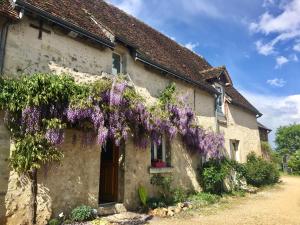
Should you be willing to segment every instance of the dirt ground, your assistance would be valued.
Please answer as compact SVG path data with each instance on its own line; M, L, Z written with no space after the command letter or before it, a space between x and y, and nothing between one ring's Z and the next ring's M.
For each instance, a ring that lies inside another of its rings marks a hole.
M195 225L193 224L202 225L253 225L300 225L300 177L284 176L286 177L282 177L282 183L275 187L264 190L255 195L251 195L243 198L229 199L228 202L223 203L200 210L190 212L185 215L180 215L175 218L167 219L155 218L149 223L152 225Z

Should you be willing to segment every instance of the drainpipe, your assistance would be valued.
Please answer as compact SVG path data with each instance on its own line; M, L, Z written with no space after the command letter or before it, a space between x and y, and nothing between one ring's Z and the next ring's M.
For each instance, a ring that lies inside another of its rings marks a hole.
M216 132L219 133L220 132L218 120L217 104L217 99L218 95L216 94L214 95L215 103L215 120Z
M7 19L3 24L1 29L0 32L0 75L4 74L3 73L4 66L5 54L6 43L8 31L8 26L9 28L10 21Z

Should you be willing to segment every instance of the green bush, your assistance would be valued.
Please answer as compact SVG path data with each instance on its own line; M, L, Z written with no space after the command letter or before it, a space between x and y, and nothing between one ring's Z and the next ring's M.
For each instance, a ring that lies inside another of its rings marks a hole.
M188 200L193 202L197 205L201 206L208 205L216 203L220 200L220 196L218 195L203 192L199 192L199 193L194 194L190 196L189 196Z
M200 182L204 191L207 192L214 194L220 194L224 191L223 182L225 178L229 175L231 170L231 166L230 165L226 159L222 159L224 160L210 160L204 163L201 169L200 170L200 174L199 179L200 177Z
M93 210L92 208L88 206L82 205L83 206L76 207L76 208L72 210L70 217L70 218L72 221L81 222L90 220L94 219L94 215Z
M270 162L267 161L260 157L257 157L254 153L250 153L247 157L247 162L244 166L244 175L247 181L247 183L257 187L277 183L279 179L279 171L274 163Z
M47 223L50 225L60 225L61 223L61 221L59 219L55 218L53 219L52 219Z
M293 154L291 156L288 162L288 166L292 169L292 173L295 174L300 175L300 150L297 151Z
M185 202L186 201L188 197L188 193L184 190L180 188L176 188L171 191L172 193L172 199L173 203Z
M163 207L167 207L168 205L165 199L161 197L152 197L150 198L149 198L147 202L147 206L151 209L159 208Z

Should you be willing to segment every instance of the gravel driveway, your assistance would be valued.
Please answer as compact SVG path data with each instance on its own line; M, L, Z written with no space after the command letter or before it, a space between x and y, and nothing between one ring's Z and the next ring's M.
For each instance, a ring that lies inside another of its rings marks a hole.
M195 224L200 225L256 225L300 225L300 177L294 177L286 176L282 178L283 183L277 188L263 191L256 195L252 195L249 197L243 198L242 200L230 203L228 207L214 210L213 213L207 214L200 211L200 213L195 212L192 217L184 218L160 219L156 218L151 221L150 224L157 225L191 225Z

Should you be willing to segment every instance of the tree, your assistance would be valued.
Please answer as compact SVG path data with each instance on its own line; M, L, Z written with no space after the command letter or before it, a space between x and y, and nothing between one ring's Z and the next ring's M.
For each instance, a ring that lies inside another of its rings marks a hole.
M285 155L286 154L290 155L297 151L298 150L300 150L300 124L291 124L293 125L283 126L279 127L276 132L276 137L275 142L277 146L276 149L281 155Z
M292 173L300 175L300 150L299 150L295 152L290 158L288 162L288 166L292 169Z

